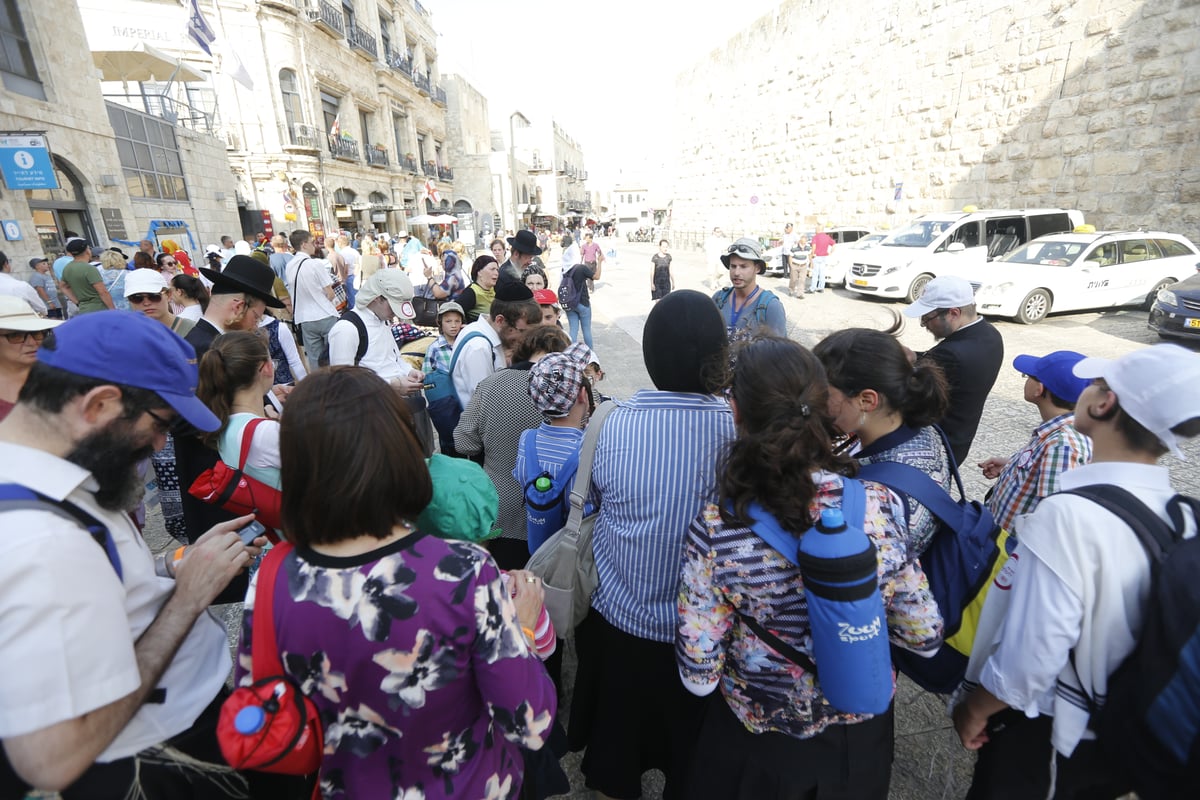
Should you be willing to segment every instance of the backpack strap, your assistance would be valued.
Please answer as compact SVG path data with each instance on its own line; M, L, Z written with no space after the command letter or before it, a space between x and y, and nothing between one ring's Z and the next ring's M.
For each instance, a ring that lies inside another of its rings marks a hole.
M618 405L610 400L602 403L594 410L589 421L579 453L579 465L570 492L570 509L567 525L577 530L582 521L585 502L591 491L592 483L591 479L592 469L601 429L606 418Z
M755 309L756 319L760 325L765 325L766 321L767 309L771 301L778 298L772 291L763 289L760 293L760 296L756 303Z
M893 462L878 462L860 466L859 477L880 483L915 500L946 525L956 528L962 524L963 510L959 503L925 472L910 465Z
M243 429L241 441L238 468L239 472L244 472L245 467L251 447L254 434L259 425L267 421L267 418L257 417L247 423Z
M364 320L352 309L346 309L340 316L340 320L348 321L354 326L358 334L358 344L356 351L354 362L355 367L359 364L366 353L368 348L368 334Z
M252 679L256 682L271 676L283 674L283 666L279 655L274 616L274 592L280 566L292 549L292 545L284 540L272 547L263 558L258 570L253 612L251 649L252 669Z
M1136 535L1152 564L1161 562L1170 548L1183 537L1184 524L1180 502L1188 499L1195 514L1196 508L1194 500L1177 495L1170 499L1168 506L1174 525L1170 526L1133 494L1119 486L1099 484L1058 492L1086 498L1118 517Z
M713 297L713 299L718 309L723 309L733 291L733 287L727 287L719 290Z
M119 580L123 581L123 569L116 545L107 526L89 512L75 504L65 500L58 501L20 484L0 484L0 511L33 509L49 511L75 522L85 529L104 551Z
M456 347L451 359L448 369L448 374L452 376L459 356L465 346L465 344L474 338L487 338L486 335L479 331L473 331L464 338L460 344Z

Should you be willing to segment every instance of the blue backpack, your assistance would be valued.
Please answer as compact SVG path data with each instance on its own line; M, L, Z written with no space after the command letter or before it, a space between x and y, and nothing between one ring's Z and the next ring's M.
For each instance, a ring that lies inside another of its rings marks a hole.
M430 418L437 432L444 453L453 454L453 432L458 423L463 411L452 378L455 366L465 344L473 338L486 338L482 332L473 331L457 344L448 369L437 369L427 375L424 387Z
M536 446L537 428L523 432L521 446L525 455L524 464L524 474L520 478L522 485L527 518L528 547L532 555L546 540L564 526L569 512L569 496L579 465L579 454L578 449L566 460L555 477L543 468Z

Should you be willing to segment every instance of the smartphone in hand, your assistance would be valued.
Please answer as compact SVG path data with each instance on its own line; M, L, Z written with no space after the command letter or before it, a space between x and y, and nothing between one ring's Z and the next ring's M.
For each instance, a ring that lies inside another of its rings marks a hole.
M254 540L262 536L266 535L266 528L259 521L255 520L238 531L238 534L244 544L248 546L252 545Z

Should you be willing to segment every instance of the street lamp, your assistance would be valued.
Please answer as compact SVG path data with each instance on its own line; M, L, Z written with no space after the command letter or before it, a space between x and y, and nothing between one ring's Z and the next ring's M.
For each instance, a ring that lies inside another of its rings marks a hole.
M510 172L513 232L514 236L518 228L517 200L518 196L517 189L516 161L515 152L516 148L515 137L515 121L519 118L522 123L522 127L527 127L532 123L518 110L510 114Z

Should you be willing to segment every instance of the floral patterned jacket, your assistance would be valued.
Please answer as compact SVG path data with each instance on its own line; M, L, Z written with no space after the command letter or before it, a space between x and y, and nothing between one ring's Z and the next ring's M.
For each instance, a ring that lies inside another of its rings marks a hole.
M522 780L521 748L540 749L556 714L556 692L545 670L526 643L511 598L490 555L476 545L416 533L362 556L337 558L298 549L286 557L275 589L277 638L285 670L317 705L325 732L325 753L319 785L325 800L385 797L412 800L467 797L494 800L518 797ZM246 599L236 678L243 685L250 682L255 580Z
M703 693L717 684L728 705L749 730L756 732L777 731L800 739L814 736L832 724L850 724L870 717L839 712L827 703L813 675L777 653L740 621L739 612L754 619L785 642L812 656L811 635L801 571L748 528L725 526L716 505L709 504L693 522L684 543L678 599L677 661L685 683L692 692ZM886 608L890 641L895 645L917 652L935 652L942 640L942 620L919 563L907 557L903 530L904 510L897 495L879 484L864 482L867 496L864 530L877 547L879 558L879 585ZM841 507L841 476L818 472L814 516L822 509Z

